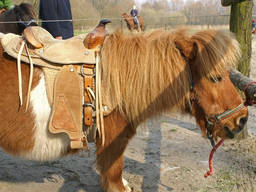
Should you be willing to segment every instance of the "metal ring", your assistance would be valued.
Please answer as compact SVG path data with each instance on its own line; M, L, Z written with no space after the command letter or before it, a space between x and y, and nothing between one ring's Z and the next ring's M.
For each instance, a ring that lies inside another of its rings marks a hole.
M81 69L80 70L81 76L84 76L82 77L86 76L95 77L97 75L95 73L91 74L88 74L84 73L83 69L84 69L83 65L81 65Z
M85 107L90 107L94 109L92 110L95 110L95 106L93 104L89 103L86 103L82 106Z

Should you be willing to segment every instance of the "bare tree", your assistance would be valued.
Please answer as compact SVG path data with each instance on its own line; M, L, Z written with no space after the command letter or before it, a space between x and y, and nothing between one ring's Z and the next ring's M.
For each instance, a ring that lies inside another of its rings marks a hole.
M90 1L93 6L98 11L101 18L103 17L105 8L107 7L110 2L110 0L90 0Z
M252 13L253 1L251 0L221 0L221 2L223 6L227 6L231 5L230 24L230 31L234 32L238 41L239 41L241 48L242 52L242 56L241 59L238 64L238 70L244 74L244 75L249 76L250 70L251 47L251 37Z
M253 1L251 0L221 0L221 2L223 6L227 6L231 5L230 24L230 31L235 33L236 37L240 44L242 53L242 56L238 64L237 68L240 72L246 76L249 76L250 70L251 48L251 37L252 13ZM248 131L247 128L246 128L241 135L240 138L244 138L248 135Z

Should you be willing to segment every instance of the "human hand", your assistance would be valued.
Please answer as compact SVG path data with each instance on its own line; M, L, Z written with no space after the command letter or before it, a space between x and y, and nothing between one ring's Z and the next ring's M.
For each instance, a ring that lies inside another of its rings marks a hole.
M57 38L55 39L62 40L62 36L58 36L54 38Z

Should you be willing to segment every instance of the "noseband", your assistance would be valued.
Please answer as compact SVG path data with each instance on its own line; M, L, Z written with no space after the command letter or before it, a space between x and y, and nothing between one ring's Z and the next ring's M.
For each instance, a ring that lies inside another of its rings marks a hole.
M206 117L206 125L205 125L207 133L207 137L210 141L212 146L214 149L216 148L212 133L213 129L213 128L216 124L222 120L229 118L233 114L238 111L239 111L245 107L243 103L242 103L236 107L235 108L230 110L226 110L226 111L220 114L213 115L209 117Z

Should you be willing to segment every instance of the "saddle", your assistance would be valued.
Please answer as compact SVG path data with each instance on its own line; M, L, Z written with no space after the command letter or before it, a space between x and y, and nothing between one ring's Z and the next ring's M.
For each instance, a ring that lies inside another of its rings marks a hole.
M102 100L108 101L106 98L102 99L100 94L100 73L95 75L97 66L99 66L98 60L100 49L107 34L105 27L106 24L112 22L106 19L102 19L93 31L87 35L81 35L65 40L56 40L49 32L38 26L29 27L25 29L22 36L11 34L6 34L1 41L4 49L10 56L21 60L26 63L31 63L31 59L34 65L41 67L45 75L47 90L47 94L49 102L52 107L52 111L49 124L49 131L55 134L64 132L70 137L70 147L73 149L87 148L87 142L95 141L97 132L103 135L103 130L99 129L100 125L97 125L98 130L94 129L95 125L93 124L95 117L95 112L100 119L99 110L105 109L105 116L111 112L111 107L109 103L103 107ZM25 45L26 49L22 49ZM101 116L101 121L104 119Z

